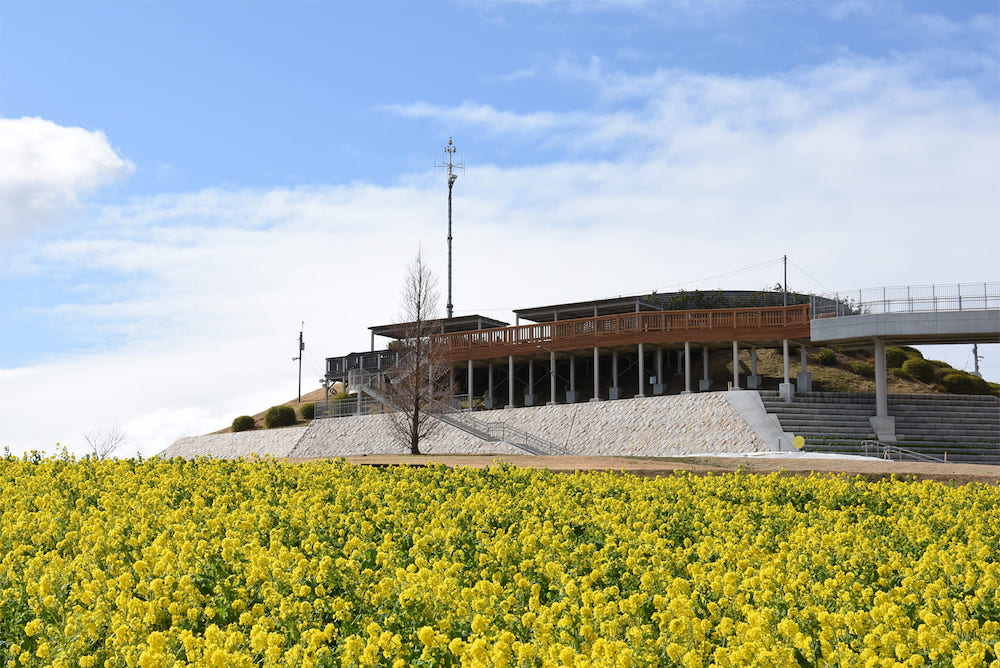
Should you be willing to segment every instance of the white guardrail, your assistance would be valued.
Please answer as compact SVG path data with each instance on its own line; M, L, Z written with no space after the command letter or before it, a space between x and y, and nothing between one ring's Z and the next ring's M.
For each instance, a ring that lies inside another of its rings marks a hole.
M879 287L824 294L813 299L813 318L876 314L1000 309L1000 282L982 282L978 283L960 283L914 286Z

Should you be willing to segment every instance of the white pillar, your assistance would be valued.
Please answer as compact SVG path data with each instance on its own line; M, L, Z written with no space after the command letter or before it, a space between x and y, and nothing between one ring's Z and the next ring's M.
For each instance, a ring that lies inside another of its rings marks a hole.
M877 338L874 341L875 373L876 395L876 418L888 418L887 389L886 350L885 342Z
M787 339L783 339L783 371L784 383L789 384L790 382L790 366L789 343Z
M550 363L549 367L550 383L550 400L547 405L556 405L556 373L555 364L556 366L555 352L550 351Z
M613 351L612 356L612 387L616 389L618 388L618 355L617 351Z
M568 359L569 359L569 373L570 391L575 392L575 360L573 355L571 354Z
M599 367L599 350L596 346L593 350L593 377L594 391L591 401L600 401Z
M490 408L494 408L493 404L494 394L493 396L494 381L493 364L491 361L488 365L488 386L487 397L490 404Z
M657 379L658 383L663 383L663 352L662 348L658 348L656 352L656 365Z
M511 354L508 358L508 403L506 408L512 408L515 406L514 401L514 359Z
M801 372L807 372L807 362L808 350L807 346L803 344L800 348Z
M739 350L738 341L734 340L733 343L733 389L736 390L740 389L739 384Z
M468 409L471 413L473 409L473 364L472 360L469 360L467 366L467 381L468 403Z
M684 347L684 364L685 386L683 393L687 394L691 393L691 353L690 342L685 342Z
M794 388L790 381L790 364L789 343L787 339L783 339L783 364L784 380L779 386L779 397L787 402L792 402L794 397Z
M638 343L638 373L639 377L637 397L641 398L645 397L644 390L646 380L645 377L644 354L644 347L643 343Z
M751 346L751 376L757 376L757 354L755 346Z

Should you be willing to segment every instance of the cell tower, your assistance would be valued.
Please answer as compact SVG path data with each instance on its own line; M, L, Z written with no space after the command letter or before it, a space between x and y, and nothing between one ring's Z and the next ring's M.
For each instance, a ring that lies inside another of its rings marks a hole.
M451 319L453 315L452 289L452 193L454 184L458 177L457 171L465 172L464 158L456 162L453 160L456 149L450 136L448 144L444 149L445 159L439 164L435 163L435 170L439 168L447 170L448 181L448 234L447 238L448 244L448 275L447 318Z

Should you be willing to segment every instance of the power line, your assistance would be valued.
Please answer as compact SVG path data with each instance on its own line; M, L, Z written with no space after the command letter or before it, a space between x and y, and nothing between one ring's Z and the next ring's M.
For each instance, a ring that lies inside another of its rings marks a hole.
M805 270L800 266L791 260L787 261L794 266L806 276L818 285L828 292L832 293L835 290L833 290L812 276Z

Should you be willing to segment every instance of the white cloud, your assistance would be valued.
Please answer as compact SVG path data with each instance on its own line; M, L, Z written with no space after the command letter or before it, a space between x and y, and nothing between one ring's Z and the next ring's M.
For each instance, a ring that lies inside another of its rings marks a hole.
M82 197L129 174L133 169L132 164L118 155L110 145L103 132L86 130L78 127L64 127L40 118L0 119L0 189L0 240L17 232L23 232L60 214L77 204Z
M896 65L844 61L779 77L741 79L666 72L642 78L596 72L611 87L643 101L636 109L603 113L511 113L469 103L450 111L418 104L395 111L422 117L444 110L466 123L515 138L542 138L575 147L619 146L615 153L518 168L485 165L470 169L455 187L455 301L457 313L477 312L512 321L511 308L644 292L772 260L787 252L794 262L833 289L916 283L993 280L1000 234L994 220L1000 207L993 162L1000 153L1000 123L996 107L958 84L923 82ZM52 305L48 313L77 332L110 331L128 340L121 350L65 357L42 366L0 372L0 405L22 419L0 426L0 444L22 449L75 441L84 425L119 423L145 455L157 451L180 435L207 432L294 396L298 322L306 320L306 388L315 388L325 358L369 347L367 327L396 319L401 272L420 244L445 285L445 192L430 176L408 178L399 187L351 186L258 190L212 190L145 198L101 209L87 229L74 237L27 246L11 261L40 273L52 265L94 275L106 299ZM756 271L685 287L758 289L780 280L780 268L773 264ZM822 289L792 270L793 289ZM1000 352L987 347L987 373Z

